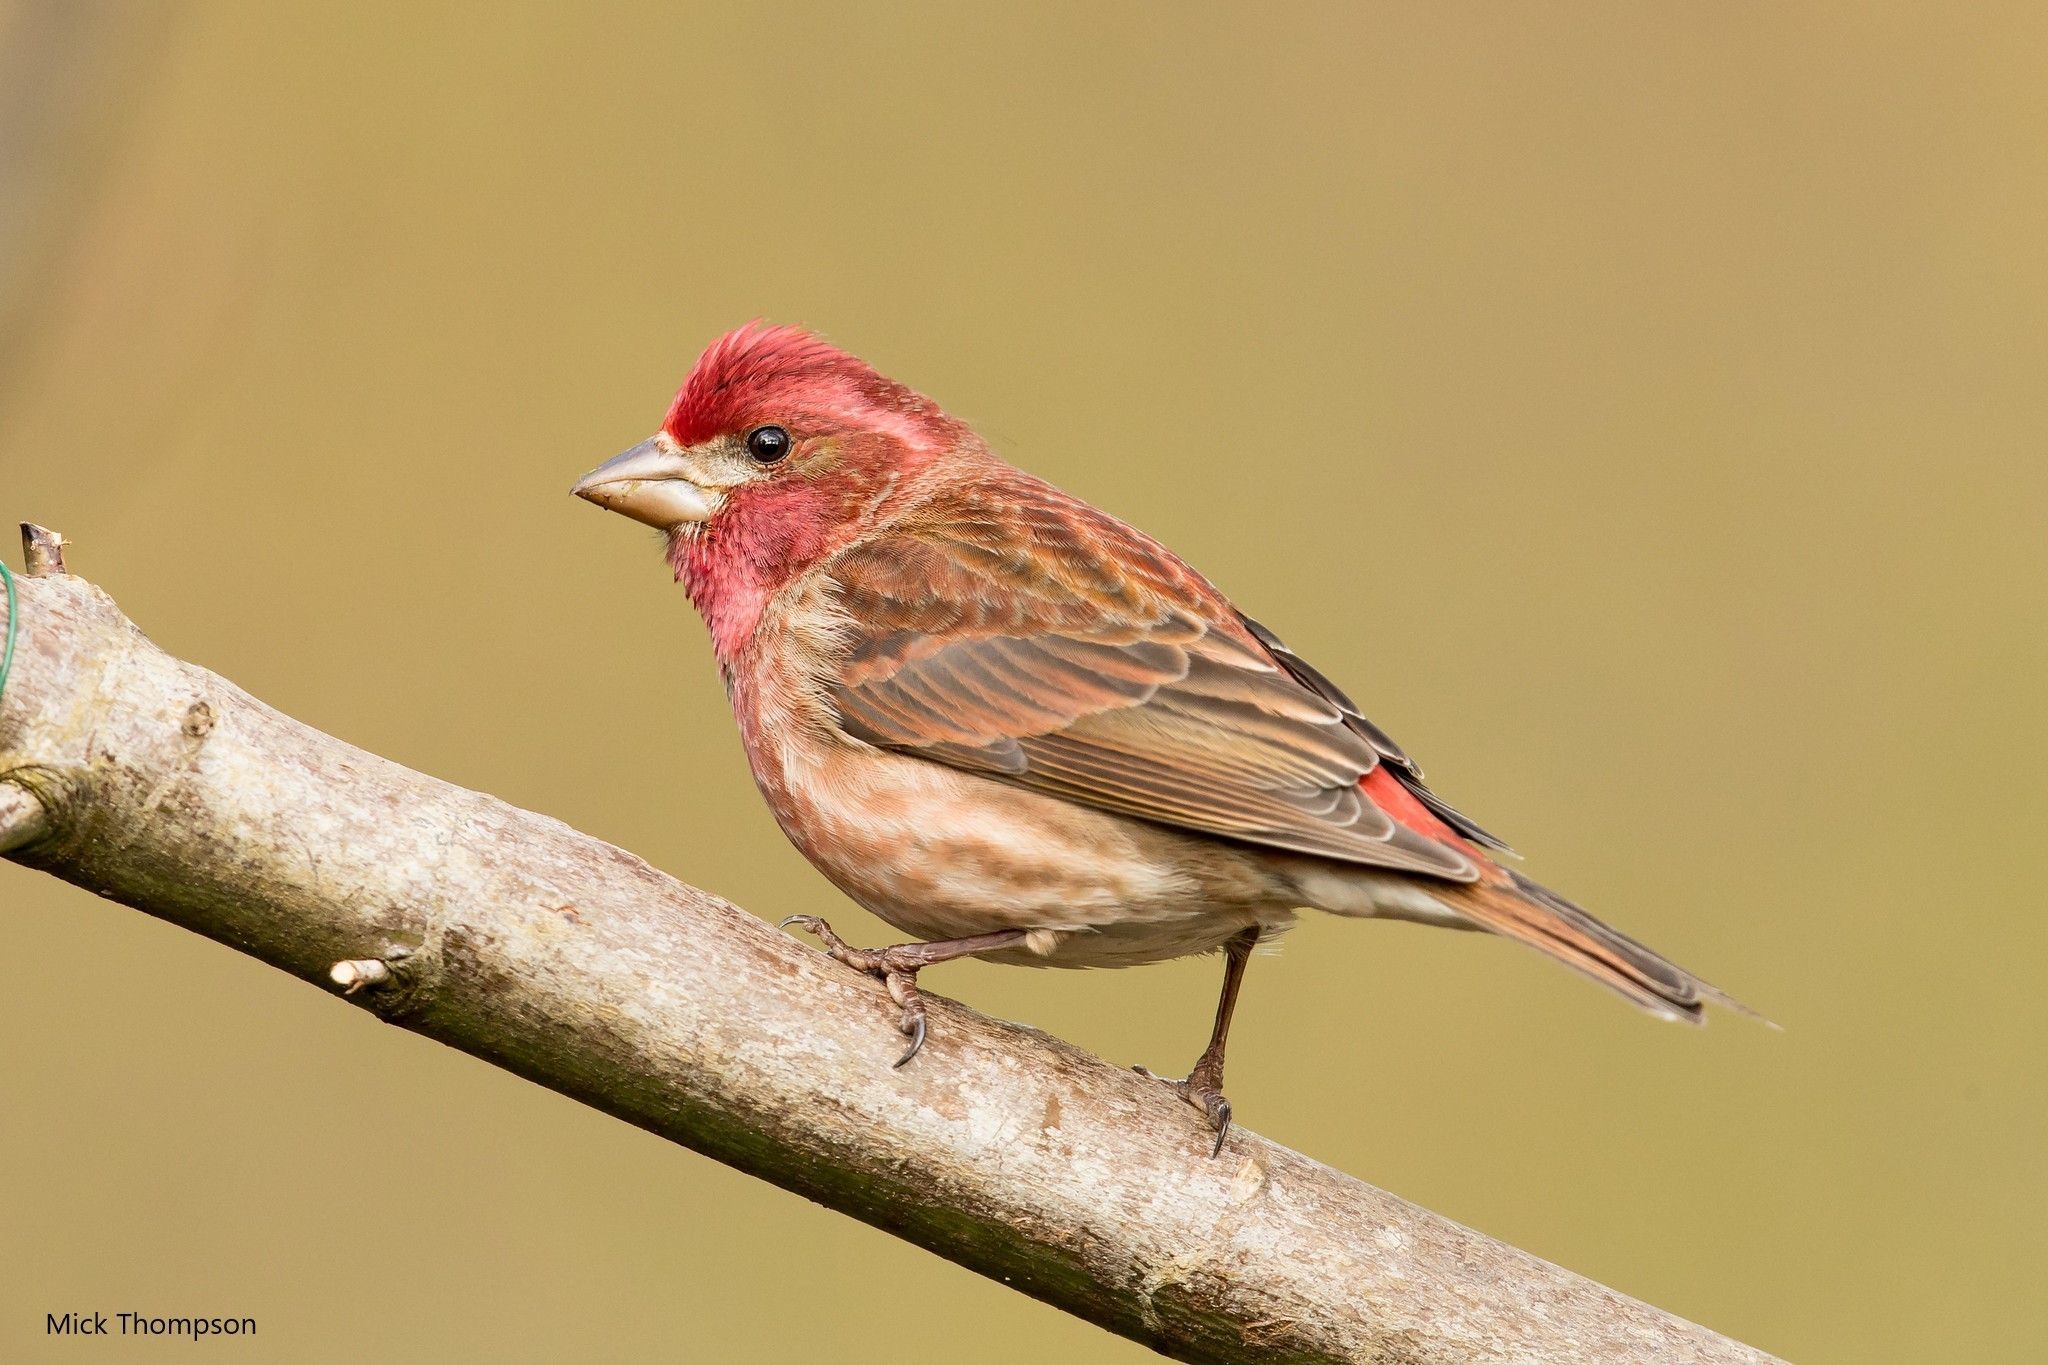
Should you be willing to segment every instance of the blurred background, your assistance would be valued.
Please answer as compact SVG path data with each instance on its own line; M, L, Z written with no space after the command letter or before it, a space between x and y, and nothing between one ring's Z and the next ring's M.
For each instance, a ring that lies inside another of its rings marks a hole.
M156 641L357 745L570 821L767 916L822 910L855 942L889 940L784 845L752 788L701 629L647 534L566 496L572 477L648 433L700 348L749 317L805 322L976 422L1012 459L1160 535L1345 686L1536 873L1783 1023L1662 1026L1526 950L1404 926L1311 920L1252 969L1233 1042L1231 1096L1250 1127L1648 1301L1804 1362L2034 1359L2047 1324L2040 870L2048 512L2048 93L2039 7L1748 5L1041 6L1007 16L949 6L0 3L0 517L44 521ZM1140 1350L916 1250L335 1002L234 952L11 866L0 943L0 1357L38 1358L44 1312L91 1307L256 1315L263 1358L1137 1360ZM1128 1062L1181 1071L1204 1039L1219 969L1202 959L1116 974L949 965L929 986Z

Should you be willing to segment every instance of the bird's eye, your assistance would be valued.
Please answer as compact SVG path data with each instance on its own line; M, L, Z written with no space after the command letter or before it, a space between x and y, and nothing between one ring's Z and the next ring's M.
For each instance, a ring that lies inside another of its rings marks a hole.
M783 427L772 425L764 425L751 430L746 437L747 450L753 459L764 464L770 464L780 461L788 454L793 444L790 436Z

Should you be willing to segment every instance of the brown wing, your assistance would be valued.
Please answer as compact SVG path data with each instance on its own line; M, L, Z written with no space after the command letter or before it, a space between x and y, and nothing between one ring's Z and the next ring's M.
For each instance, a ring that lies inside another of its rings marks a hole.
M1513 854L1513 850L1505 841L1481 827L1424 785L1422 770L1385 731L1368 719L1336 685L1257 621L1240 613L1238 619L1270 655L1303 685L1338 707L1343 712L1347 725L1367 739L1390 771L1426 808L1457 833L1488 848Z
M1015 486L959 492L909 529L849 551L831 566L852 639L834 695L844 728L855 738L1096 807L1194 831L1331 858L1469 881L1478 869L1466 852L1397 824L1362 792L1359 781L1383 759L1407 765L1398 748L1357 723L1354 707L1309 685L1193 571L1136 531L1033 480Z

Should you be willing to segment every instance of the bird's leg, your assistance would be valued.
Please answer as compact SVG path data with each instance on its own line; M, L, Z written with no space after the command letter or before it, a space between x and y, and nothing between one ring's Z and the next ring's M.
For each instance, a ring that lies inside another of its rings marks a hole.
M1232 1106L1222 1092L1225 1050L1231 1021L1248 958L1261 937L1261 930L1255 927L1240 932L1225 943L1225 976L1209 1043L1186 1078L1178 1081L1158 1076L1143 1067L1135 1068L1143 1074L1170 1084L1188 1103L1202 1110L1216 1134L1212 1157L1219 1155L1232 1125Z
M881 980L900 1010L899 1028L910 1040L908 1048L893 1066L901 1068L920 1051L926 1036L926 1010L916 984L917 973L926 966L1012 946L1025 940L1027 930L1008 930L945 941L911 943L873 949L849 947L821 918L795 914L782 920L778 927L797 926L816 936L833 959Z

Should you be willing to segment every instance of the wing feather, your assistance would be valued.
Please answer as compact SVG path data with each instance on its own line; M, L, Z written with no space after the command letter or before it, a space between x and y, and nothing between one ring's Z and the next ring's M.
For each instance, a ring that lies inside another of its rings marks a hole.
M1115 520L1022 476L1013 488L956 490L903 529L842 553L829 567L850 643L833 691L844 730L860 740L1139 819L1265 846L1466 882L1478 872L1465 850L1401 826L1364 793L1361 780L1383 761L1407 781L1414 765L1338 691L1163 548Z

